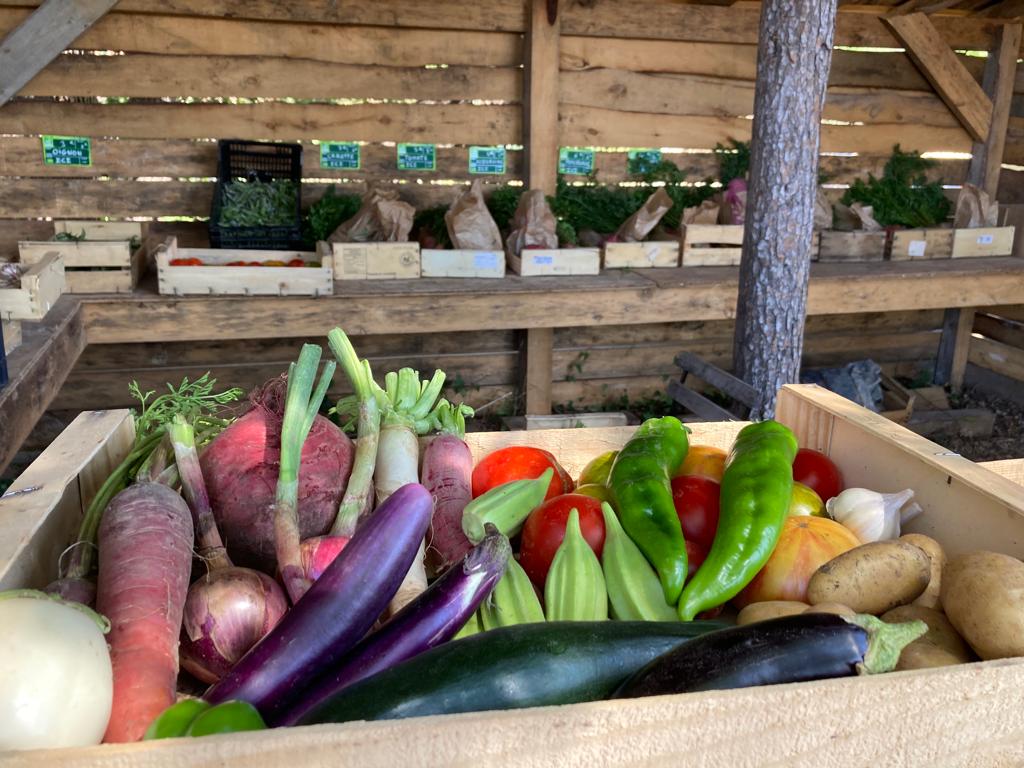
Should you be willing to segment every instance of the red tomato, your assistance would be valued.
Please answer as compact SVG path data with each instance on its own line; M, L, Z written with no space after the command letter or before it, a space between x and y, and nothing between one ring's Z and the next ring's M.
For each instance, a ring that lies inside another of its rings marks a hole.
M521 541L520 564L538 588L543 589L547 573L557 550L564 538L568 518L572 508L578 510L581 532L593 551L600 557L605 539L604 520L599 499L572 493L558 496L547 501L531 513L524 524Z
M302 267L306 266L306 262L300 258L295 258L290 260L287 264L287 266L292 267Z
M181 258L173 259L169 262L171 266L202 266L203 264L200 258L191 257L187 258Z
M475 467L472 474L472 494L474 498L497 486L516 480L537 478L549 467L554 469L554 475L544 500L571 492L574 487L572 479L550 452L537 448L521 446L511 446L494 451L483 458Z
M699 476L682 476L674 478L671 482L674 503L682 528L684 537L688 542L692 540L706 549L710 548L716 534L719 517L719 484L705 477Z
M692 541L686 540L686 548L688 563L688 570L687 579L690 579L706 558L708 553L708 549Z
M227 263L226 266L245 266L246 262L242 261L233 261Z
M826 501L838 495L844 488L843 478L840 469L825 455L817 451L803 448L798 451L793 464L793 480L808 486L818 494L822 501Z

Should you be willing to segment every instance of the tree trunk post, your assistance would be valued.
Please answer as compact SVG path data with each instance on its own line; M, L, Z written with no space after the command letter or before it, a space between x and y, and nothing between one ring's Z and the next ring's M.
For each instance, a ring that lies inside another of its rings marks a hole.
M764 0L761 12L749 181L734 340L735 374L758 390L761 399L751 413L751 419L772 418L778 389L784 384L798 381L802 351L819 157L820 121L830 67L837 0Z

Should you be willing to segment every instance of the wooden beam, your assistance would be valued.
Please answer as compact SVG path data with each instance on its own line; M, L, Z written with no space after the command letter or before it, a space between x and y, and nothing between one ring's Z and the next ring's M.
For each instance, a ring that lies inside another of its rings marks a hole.
M996 42L989 54L984 72L982 87L992 102L991 122L988 134L984 141L976 142L972 149L972 156L966 181L982 189L994 200L997 193L1016 75L1017 59L1021 42L1022 28L1020 24L1008 24L1001 27L997 34Z
M953 391L959 391L962 387L972 338L973 322L975 312L974 308L951 309L946 310L942 334L936 360L933 380L936 385L949 384Z
M87 29L116 4L118 0L47 0L0 43L0 107L8 101Z
M532 189L540 189L550 196L556 192L559 142L559 48L560 20L555 2L556 16L552 19L548 12L548 0L527 0L529 25L526 38L525 55L525 73L523 105L523 130L527 170L527 186Z
M992 115L992 102L958 59L953 50L926 15L918 13L889 17L885 21L897 38L907 49L909 55L971 136L977 141L985 141L989 133Z
M531 415L550 414L552 399L552 372L553 328L533 328L526 332L526 346L524 355L525 369L525 413Z
M53 307L44 319L38 323L27 323L23 326L24 338L22 345L8 356L10 382L0 390L0 472L6 467L43 413L57 394L85 346L85 332L78 298L65 294Z

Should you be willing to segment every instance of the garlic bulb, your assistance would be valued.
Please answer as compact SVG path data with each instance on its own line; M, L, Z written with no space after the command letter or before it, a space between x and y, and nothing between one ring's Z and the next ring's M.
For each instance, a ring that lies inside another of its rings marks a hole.
M897 538L901 535L901 526L921 512L921 507L915 502L908 504L914 496L913 490L908 489L898 493L884 494L861 488L848 488L826 503L826 510L833 519L847 527L864 543Z

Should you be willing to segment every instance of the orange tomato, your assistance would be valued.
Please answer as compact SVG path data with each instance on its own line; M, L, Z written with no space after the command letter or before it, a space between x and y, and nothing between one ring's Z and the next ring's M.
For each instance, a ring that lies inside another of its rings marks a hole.
M268 260L264 262L263 261L262 265L268 267L282 267L287 266L285 262L281 260Z
M686 457L675 476L703 476L720 483L722 478L727 455L724 450L710 446L702 445L691 445Z
M740 608L752 603L774 600L806 601L807 584L811 576L820 566L861 543L849 529L831 519L811 516L793 516L786 519L781 535L775 549L766 564L750 583L733 601Z

